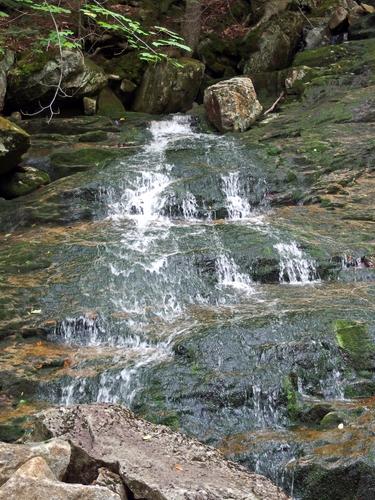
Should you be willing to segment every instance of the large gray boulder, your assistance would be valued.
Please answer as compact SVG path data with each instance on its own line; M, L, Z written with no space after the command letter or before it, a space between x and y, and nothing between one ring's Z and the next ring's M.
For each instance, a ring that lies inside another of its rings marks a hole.
M87 460L94 460L109 468L111 464L116 464L117 471L125 485L131 492L134 497L149 500L163 499L168 500L230 499L235 500L277 499L284 500L288 498L281 490L264 477L250 472L235 463L225 460L219 451L204 445L196 440L173 431L167 427L155 425L138 418L129 410L121 406L104 404L96 404L49 409L37 415L33 437L37 439L58 436L70 441L75 450L81 450L81 466L83 454L87 455Z
M245 131L254 123L261 114L263 109L258 100L252 81L249 77L237 77L220 82L207 88L204 94L204 104L208 119L220 132L234 131Z
M9 72L8 77L8 86L7 99L21 107L27 106L31 103L36 104L40 101L48 100L60 83L62 92L77 99L86 96L96 94L106 86L108 78L101 68L77 50L62 50L62 57L57 53L46 53L40 54L27 52L20 58Z
M188 58L181 58L177 60L178 66L169 61L154 65L150 65L147 69L143 77L141 85L137 92L133 110L153 114L181 112L189 111L197 95L203 78L204 70L204 64L194 59Z
M28 149L30 145L30 137L28 133L12 122L0 116L0 175L7 173L15 169L21 161L21 157Z
M14 52L9 50L5 50L3 54L0 57L0 112L3 110L5 97L7 88L7 74L14 62Z

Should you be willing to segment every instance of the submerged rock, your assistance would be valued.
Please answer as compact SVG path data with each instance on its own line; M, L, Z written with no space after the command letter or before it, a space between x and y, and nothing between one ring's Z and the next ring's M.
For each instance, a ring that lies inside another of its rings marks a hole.
M262 112L262 107L259 102L251 79L247 77L236 77L229 80L223 81L207 88L204 97L204 103L209 121L221 132L234 131L245 131L255 122Z
M30 138L27 132L7 119L0 117L0 175L11 171L19 165L22 156L28 149L30 145Z
M123 482L136 498L152 500L158 498L172 500L205 498L220 499L226 498L237 499L275 499L282 500L288 498L285 494L264 477L250 473L240 466L225 460L219 452L179 433L174 432L166 427L154 425L136 417L132 412L123 407L105 404L96 404L51 409L37 415L33 437L42 438L59 436L70 441L75 448L82 450L82 457L86 455L86 460L93 460L105 464L118 464L118 472ZM83 469L85 464L81 462Z
M166 62L148 67L144 75L140 88L138 89L133 110L153 114L183 112L188 111L191 107L198 93L203 78L204 66L200 61L188 58L181 58L177 60L178 66L171 62Z

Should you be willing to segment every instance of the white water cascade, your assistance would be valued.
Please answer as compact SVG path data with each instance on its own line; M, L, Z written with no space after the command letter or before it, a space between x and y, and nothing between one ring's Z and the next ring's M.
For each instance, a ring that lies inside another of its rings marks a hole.
M60 341L88 348L98 346L104 349L118 349L113 367L106 369L95 382L95 388L84 379L73 379L60 390L60 400L67 404L82 400L91 391L92 397L101 402L125 402L130 405L141 384L138 376L147 366L159 363L173 356L171 347L173 340L191 328L190 309L237 304L247 300L261 301L259 294L261 287L238 264L232 251L235 241L225 239L217 229L201 193L184 188L177 193L174 187L182 180L175 175L172 164L168 163L168 150L203 147L207 157L213 147L222 147L222 137L199 134L194 131L189 116L174 117L150 123L151 141L138 153L122 164L127 170L119 180L118 189L107 194L108 222L115 233L121 235L121 246L107 243L101 259L105 268L105 288L113 308L124 319L119 330L83 316L67 319L61 323L55 335ZM242 162L238 170L223 173L222 168L212 172L218 191L219 202L227 214L224 226L234 228L238 225L280 240L281 236L266 220L266 214L251 205L249 193L254 187L246 176L246 171L240 171ZM280 283L305 284L317 280L314 262L306 257L294 241L286 242L279 241L274 246L280 256ZM214 263L209 274L202 273L192 257L195 252L207 251L214 254ZM168 211L171 205L179 204L176 217Z
M277 243L275 247L280 256L280 283L301 284L317 283L319 281L315 263L312 259L308 258L298 246L296 242L293 241L289 243Z

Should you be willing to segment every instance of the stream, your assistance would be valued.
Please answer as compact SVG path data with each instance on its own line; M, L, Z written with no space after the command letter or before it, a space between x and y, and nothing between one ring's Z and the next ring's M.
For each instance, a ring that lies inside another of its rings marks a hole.
M31 225L27 251L48 260L48 273L26 293L18 293L18 310L33 305L31 313L58 320L48 333L48 342L70 355L61 371L48 373L38 382L37 399L43 402L65 405L96 402L124 403L145 418L180 429L223 450L226 455L271 478L293 494L294 477L293 461L306 453L299 434L291 426L296 406L307 415L317 404L344 405L349 401L348 390L358 382L356 373L341 354L333 328L336 320L366 321L373 335L374 317L369 302L371 277L346 265L346 255L355 253L347 246L353 229L337 229L330 214L324 219L303 207L293 207L293 213L270 207L269 173L249 146L235 136L202 133L191 116L173 115L149 122L144 144L132 155L112 160L104 168L78 174L77 181L86 185L91 213L90 222L73 222L62 231L50 229L39 237ZM62 213L68 202L81 209L84 203L75 191L70 198L61 198L53 209ZM328 273L335 258L335 274ZM25 238L20 228L14 237ZM34 257L22 257L26 263Z

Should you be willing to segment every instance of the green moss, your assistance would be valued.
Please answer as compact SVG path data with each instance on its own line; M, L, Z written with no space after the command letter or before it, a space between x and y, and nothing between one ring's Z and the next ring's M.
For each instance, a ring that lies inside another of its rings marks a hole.
M367 325L361 322L356 321L336 320L334 324L334 329L337 343L341 349L347 353L354 367L358 370L364 370L374 368L374 363L375 347L374 343L369 335Z
M287 404L287 410L289 417L293 420L297 420L299 416L301 411L301 407L298 394L296 381L294 374L290 374L283 379L282 387L282 391Z

